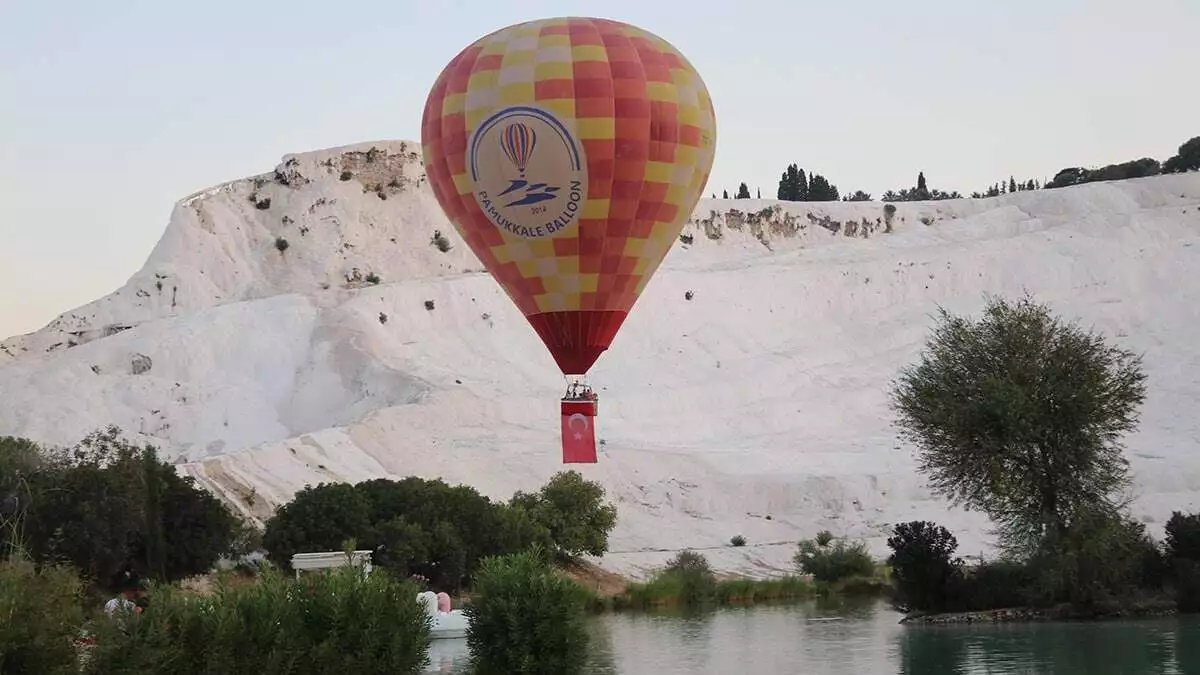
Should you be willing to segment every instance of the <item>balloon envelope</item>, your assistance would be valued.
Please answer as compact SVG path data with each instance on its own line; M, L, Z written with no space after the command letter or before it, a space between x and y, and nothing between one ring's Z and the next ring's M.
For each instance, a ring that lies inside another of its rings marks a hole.
M442 71L428 96L422 122L422 142L426 172L434 194L464 240L524 314L566 375L584 374L609 345L647 283L678 236L705 187L715 154L715 115L707 88L690 63L666 41L637 27L610 20L571 17L525 22L488 34L459 53Z

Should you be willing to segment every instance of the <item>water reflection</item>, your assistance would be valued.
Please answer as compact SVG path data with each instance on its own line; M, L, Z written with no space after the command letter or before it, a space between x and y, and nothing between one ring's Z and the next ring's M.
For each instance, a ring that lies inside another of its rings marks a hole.
M959 626L900 626L899 615L882 603L871 601L828 602L724 609L705 612L616 613L598 616L589 621L591 640L585 671L588 675L767 675L777 674L882 675L1011 675L1181 675L1200 672L1200 620L1188 618L1166 620ZM460 674L469 673L469 655L465 640L434 641L428 673Z
M1199 625L1189 619L1169 620L1051 623L931 627L909 627L898 638L900 646L900 674L911 675L939 672L960 675L1056 674L1101 675L1116 674L1174 675L1198 671L1197 655L1188 644L1200 638Z

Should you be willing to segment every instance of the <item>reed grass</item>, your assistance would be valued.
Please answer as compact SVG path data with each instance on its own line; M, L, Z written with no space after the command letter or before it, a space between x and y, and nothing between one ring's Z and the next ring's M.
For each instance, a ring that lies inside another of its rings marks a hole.
M365 576L359 568L344 567L309 575L296 582L273 569L265 569L258 583L234 586L222 579L213 594L200 596L167 585L151 588L151 605L144 614L97 622L97 643L89 656L86 673L169 673L173 675L241 675L376 672L402 674L419 673L427 662L431 622L415 599L418 587L379 571Z

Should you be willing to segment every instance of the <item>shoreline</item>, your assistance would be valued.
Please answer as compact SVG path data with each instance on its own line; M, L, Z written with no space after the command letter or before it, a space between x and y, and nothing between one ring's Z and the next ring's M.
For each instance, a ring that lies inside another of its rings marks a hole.
M1011 623L1032 623L1052 621L1110 621L1128 619L1162 618L1180 615L1175 602L1167 600L1152 600L1154 601L1105 603L1092 607L1081 607L1066 605L1040 608L1034 607L1016 607L960 612L928 613L915 613L904 616L898 623L905 625L957 625Z

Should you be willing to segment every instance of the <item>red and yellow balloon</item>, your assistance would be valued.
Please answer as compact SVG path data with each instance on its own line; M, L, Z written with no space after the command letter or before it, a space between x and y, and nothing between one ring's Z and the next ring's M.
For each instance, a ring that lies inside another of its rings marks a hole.
M611 20L572 17L537 20L502 28L465 48L445 67L433 86L424 109L421 138L426 172L435 196L464 240L520 309L549 350L564 375L584 375L607 348L694 209L707 181L715 157L715 114L706 85L685 57L664 39L634 26Z

